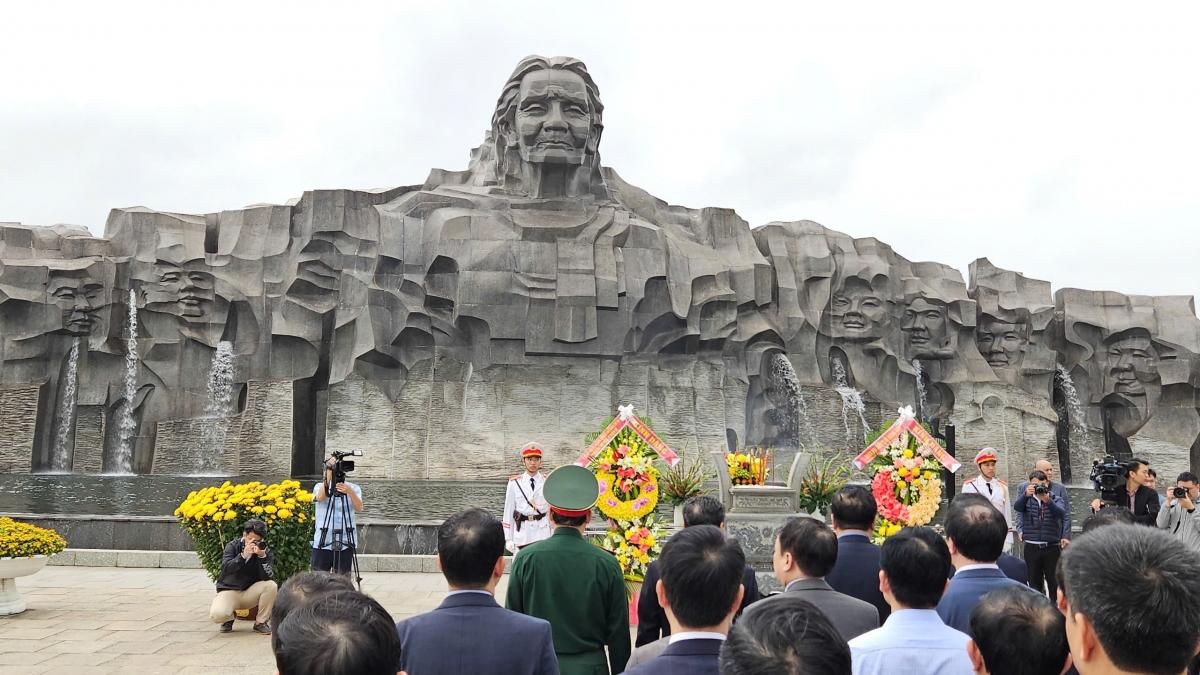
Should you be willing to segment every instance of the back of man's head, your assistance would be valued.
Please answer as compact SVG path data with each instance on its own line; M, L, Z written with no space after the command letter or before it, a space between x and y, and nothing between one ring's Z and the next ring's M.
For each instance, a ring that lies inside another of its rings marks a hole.
M1008 586L986 593L971 611L969 622L977 654L971 653L972 658L981 658L988 673L995 675L1062 675L1069 652L1063 616L1047 597L1022 586Z
M725 521L725 508L719 500L709 495L700 495L688 499L684 502L682 510L684 528L700 525L711 525L720 527Z
M978 504L990 506L995 508L991 501L986 497L978 493L959 493L950 502L951 507L958 506L964 507L973 504Z
M480 508L472 508L457 513L446 519L438 529L438 554L442 572L450 586L460 589L477 589L486 587L491 580L497 562L504 554L505 542L502 524L487 511Z
M699 525L682 529L670 538L664 546L658 563L662 582L670 609L681 626L689 628L704 628L718 626L733 611L745 570L745 556L737 542L713 525Z
M885 541L880 554L880 566L887 579L892 594L902 607L912 609L931 609L937 606L945 589L951 565L951 557L945 541L933 530L927 527L906 527Z
M850 649L827 615L811 603L792 594L786 594L771 599L747 611L732 628L720 654L719 671L721 675L848 675L852 672Z
M296 609L280 624L273 645L279 675L396 675L400 669L401 646L394 621L385 609L369 596L353 591L340 591L318 597Z
M1177 675L1185 669L1200 642L1200 557L1176 538L1156 528L1119 524L1100 528L1077 538L1063 554L1059 564L1060 593L1066 600L1059 605L1067 614L1067 629L1077 667L1082 674L1093 670L1100 650L1084 654L1079 614L1092 626L1092 633L1113 665L1121 671L1154 675Z
M279 590L271 614L271 626L275 630L290 613L303 604L325 594L340 591L355 590L349 575L338 574L325 571L309 571L297 574L289 578Z
M1136 522L1132 513L1129 509L1120 507L1109 506L1101 509L1101 511L1087 518L1084 522L1081 529L1083 534L1089 533L1096 529L1110 525L1123 524L1133 524Z
M944 528L947 538L951 540L959 554L969 560L984 563L994 563L1000 556L1003 550L1008 531L1007 523L1002 514L992 506L969 502L960 502L956 500L947 513Z
M832 571L837 562L838 550L837 536L828 525L813 518L800 517L789 519L782 527L778 536L780 554L790 554L801 573L807 578L824 578Z
M830 511L834 525L841 530L854 530L869 531L873 530L877 514L877 504L870 490L862 485L849 485L840 489L834 496L831 504Z

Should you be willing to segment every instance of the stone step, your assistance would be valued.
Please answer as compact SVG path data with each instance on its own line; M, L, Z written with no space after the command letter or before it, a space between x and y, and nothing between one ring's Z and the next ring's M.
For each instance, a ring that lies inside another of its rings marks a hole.
M61 553L52 557L48 564L58 566L147 568L202 569L197 553L191 551L153 551L133 550L77 549L68 548ZM358 556L361 572L404 572L437 573L437 555L414 555L362 554ZM506 557L506 566L512 559Z

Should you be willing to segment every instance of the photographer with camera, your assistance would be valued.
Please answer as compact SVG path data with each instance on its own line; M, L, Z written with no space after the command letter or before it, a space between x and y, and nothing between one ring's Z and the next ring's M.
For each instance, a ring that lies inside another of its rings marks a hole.
M346 481L346 472L353 470L353 462L342 459L352 454L361 456L361 450L353 453L333 453L325 463L324 481L316 485L313 491L315 507L313 549L311 568L315 571L329 571L350 575L356 548L357 535L355 515L363 510L362 491L358 485Z
M1049 479L1044 471L1035 470L1029 474L1029 481L1013 508L1022 516L1024 556L1026 562L1028 585L1039 593L1047 591L1049 597L1056 598L1058 586L1055 571L1062 550L1063 532L1063 523L1068 514L1067 505L1058 495L1052 493Z
M1101 493L1101 498L1093 500L1091 504L1093 512L1098 512L1106 506L1116 506L1127 509L1133 514L1135 523L1155 527L1160 510L1159 494L1146 485L1150 482L1150 467L1145 460L1134 458L1123 464L1118 463L1110 456L1106 456L1103 463L1094 462L1092 479ZM1125 479L1124 490L1119 485L1121 476Z
M267 529L265 523L257 519L249 519L244 523L242 536L229 542L224 549L221 570L216 582L217 594L210 608L210 618L215 623L219 623L221 634L233 631L236 610L245 610L258 607L253 630L259 634L271 635L269 623L278 588L276 582L272 580L274 558L266 543Z
M1158 527L1178 537L1186 544L1200 551L1200 518L1194 513L1198 494L1200 490L1200 481L1193 472L1182 472L1177 479L1176 486L1168 491L1166 508L1160 510L1157 519Z

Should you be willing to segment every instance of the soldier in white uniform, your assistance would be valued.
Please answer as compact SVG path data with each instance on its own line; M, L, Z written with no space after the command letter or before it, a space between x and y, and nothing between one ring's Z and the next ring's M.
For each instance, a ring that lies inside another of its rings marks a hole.
M543 496L543 488L546 477L540 471L542 460L542 447L536 443L530 443L522 449L522 459L526 472L510 478L507 487L502 522L508 550L512 552L551 536L552 530L548 516L549 506Z
M1009 489L1006 482L996 477L997 456L994 448L984 448L976 455L975 462L980 471L980 475L964 484L963 493L973 492L986 496L999 511L1003 514L1008 525L1008 534L1005 541L1005 551L1010 550L1013 542L1013 533L1011 506L1009 496Z

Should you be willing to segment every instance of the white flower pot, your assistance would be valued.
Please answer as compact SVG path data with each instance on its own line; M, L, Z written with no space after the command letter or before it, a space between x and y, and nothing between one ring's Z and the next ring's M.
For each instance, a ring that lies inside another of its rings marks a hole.
M26 606L20 596L16 585L15 578L34 574L42 569L48 562L50 556L38 555L37 556L18 558L0 558L0 616L18 614L26 610Z
M683 504L676 504L673 509L673 524L676 526L683 526Z

